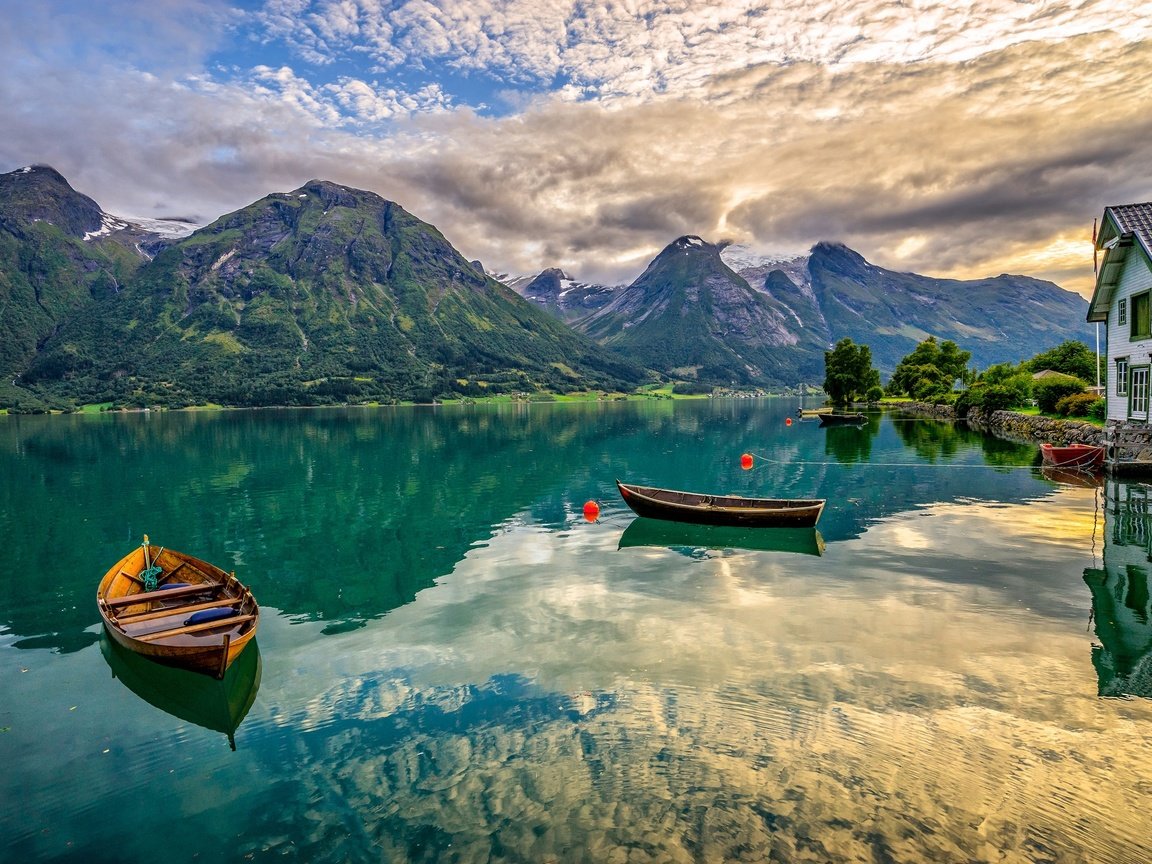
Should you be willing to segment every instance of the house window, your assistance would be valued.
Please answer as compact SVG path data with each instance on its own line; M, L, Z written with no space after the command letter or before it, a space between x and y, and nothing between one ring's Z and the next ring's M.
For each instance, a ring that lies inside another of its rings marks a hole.
M1127 325L1127 298L1118 301L1118 325Z
M1115 393L1119 396L1127 395L1128 391L1128 358L1116 359L1115 365L1116 373Z
M1149 292L1145 292L1131 296L1130 338L1135 339L1148 338L1152 333L1149 318Z
M1149 367L1145 366L1131 368L1130 373L1129 418L1144 420L1148 419L1149 381Z

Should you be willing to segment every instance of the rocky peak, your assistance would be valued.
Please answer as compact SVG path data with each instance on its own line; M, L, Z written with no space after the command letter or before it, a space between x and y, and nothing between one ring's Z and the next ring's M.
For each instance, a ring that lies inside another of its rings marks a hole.
M811 248L809 262L809 266L813 271L821 269L848 274L867 271L871 267L862 255L839 242L821 241Z
M336 207L345 207L354 208L365 199L374 199L381 204L386 203L373 193L359 190L353 190L330 181L313 179L292 194L299 196L305 194L317 197L324 206L325 210L330 210Z
M666 246L665 252L673 250L710 249L718 253L720 248L712 244L708 243L698 236L694 235L685 235L680 237L667 247Z
M59 172L47 165L31 165L0 175L0 220L7 222L46 222L56 226L70 236L81 238L88 233L100 230L102 226L102 210L94 200L74 190Z

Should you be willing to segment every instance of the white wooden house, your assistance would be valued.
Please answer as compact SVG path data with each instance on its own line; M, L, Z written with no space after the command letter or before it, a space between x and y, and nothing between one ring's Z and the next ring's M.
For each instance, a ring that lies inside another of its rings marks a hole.
M1152 375L1152 262L1152 203L1109 206L1104 212L1096 239L1097 254L1101 256L1094 293L1090 303L1087 321L1105 324L1107 417L1110 426L1147 426L1149 422L1150 379Z

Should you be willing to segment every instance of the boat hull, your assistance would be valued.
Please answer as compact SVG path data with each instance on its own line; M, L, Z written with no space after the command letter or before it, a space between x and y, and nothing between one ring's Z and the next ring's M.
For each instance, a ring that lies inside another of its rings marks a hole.
M1044 443L1041 447L1042 460L1044 465L1061 468L1073 468L1081 470L1094 470L1102 466L1106 449L1101 445L1074 444L1061 446Z
M825 504L824 499L761 499L738 496L687 492L626 484L616 480L623 501L638 515L654 519L704 525L757 528L812 528L817 524Z
M205 561L174 550L163 549L152 558L146 545L126 555L106 573L97 590L97 604L109 637L124 648L158 663L220 678L253 638L258 625L259 609L250 591L232 575ZM159 579L162 585L179 579L180 588L145 591L141 578L150 564L161 567Z

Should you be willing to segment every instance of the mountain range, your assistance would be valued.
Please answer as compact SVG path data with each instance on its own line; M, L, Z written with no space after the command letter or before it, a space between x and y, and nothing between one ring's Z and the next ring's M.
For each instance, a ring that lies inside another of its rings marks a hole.
M558 270L546 270L534 279L503 277L521 295L561 318L576 329L646 365L676 377L698 377L716 383L811 382L823 379L824 352L845 336L870 347L875 365L886 377L915 346L929 336L953 340L970 353L975 368L1022 360L1067 340L1093 340L1085 298L1043 280L1008 274L977 280L942 279L888 270L874 265L841 243L818 242L806 256L760 257L742 247L709 243L696 236L685 236L668 245L633 283L624 287L578 283Z
M29 411L97 403L124 405L266 405L418 400L515 392L630 391L644 384L670 380L704 386L779 387L823 379L823 352L843 336L871 346L877 366L886 373L928 334L955 341L972 353L974 366L1025 358L1069 338L1087 339L1086 300L1047 282L1014 275L964 282L883 270L841 244L818 242L809 255L775 261L691 235L675 239L627 286L583 284L554 267L532 277L494 279L478 261L468 261L432 226L376 194L316 179L289 193L271 194L200 229L177 221L140 221L111 216L47 165L0 174L0 407Z
M5 306L3 335L20 335L1 358L6 385L0 400L61 405L110 402L131 405L265 405L434 399L439 396L585 389L630 390L655 376L575 331L474 267L433 227L374 194L315 179L290 193L273 193L180 239L139 238L140 229L109 217L50 168L36 167L0 176L0 286Z

